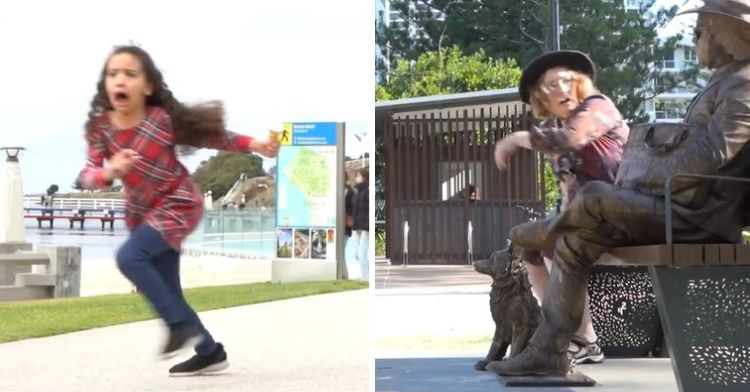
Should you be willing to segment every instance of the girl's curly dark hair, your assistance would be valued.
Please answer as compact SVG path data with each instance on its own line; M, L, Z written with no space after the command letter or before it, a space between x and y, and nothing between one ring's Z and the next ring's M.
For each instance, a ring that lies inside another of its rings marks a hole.
M197 105L188 106L179 102L174 96L163 79L162 74L156 66L151 57L145 50L136 46L118 46L108 57L102 70L97 86L97 92L92 100L85 128L87 139L91 136L94 129L96 120L103 112L113 110L106 93L105 82L108 61L112 56L125 53L130 54L139 59L146 78L151 84L154 90L145 102L147 106L159 106L166 110L172 121L173 130L177 144L185 146L200 147L218 144L225 136L224 113L223 106L220 101L212 101Z

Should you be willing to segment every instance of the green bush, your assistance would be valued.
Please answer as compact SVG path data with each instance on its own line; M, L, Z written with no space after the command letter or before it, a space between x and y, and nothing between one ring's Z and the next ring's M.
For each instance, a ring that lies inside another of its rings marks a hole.
M377 228L375 238L375 256L385 257L386 253L386 234L384 228Z

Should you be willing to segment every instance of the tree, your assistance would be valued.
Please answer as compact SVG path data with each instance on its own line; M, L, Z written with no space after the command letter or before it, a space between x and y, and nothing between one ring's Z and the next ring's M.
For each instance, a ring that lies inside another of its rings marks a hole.
M514 58L519 61L527 59L516 54L529 50L535 51L536 43L529 44L522 34L530 27L517 28L515 23L524 20L523 11L529 8L529 0L522 0L499 2L447 0L418 1L412 0L392 0L390 10L399 12L402 21L388 26L382 25L376 27L376 41L392 65L399 60L414 60L422 53L439 50L445 47L456 45L469 54L483 49L489 56L499 58ZM385 61L376 65L382 76L389 74ZM539 25L532 32L536 37L541 31ZM432 11L439 11L438 16ZM533 16L533 12L528 13Z
M560 11L561 35L561 47L580 50L589 54L600 70L597 87L614 100L625 117L632 121L641 121L644 117L641 103L678 85L696 80L698 72L697 65L683 72L665 72L653 66L653 62L664 58L674 51L682 37L678 35L659 40L657 30L673 17L677 9L653 9L654 0L643 0L640 10L626 10L622 1L572 0L565 2ZM376 38L381 47L386 48L392 60L390 69L384 69L385 63L379 65L381 71L393 77L401 60L409 61L416 60L421 54L454 44L467 53L483 53L492 58L511 58L524 65L534 57L550 49L549 6L547 1L536 0L496 1L424 0L420 1L394 0L391 8L399 11L407 22L377 27ZM445 17L440 21L429 9L439 10ZM659 86L654 86L655 79L660 81ZM416 35L410 35L408 31L417 31Z
M266 175L262 167L263 161L261 157L257 155L225 152L220 152L206 161L202 162L193 175L193 179L203 192L212 191L213 198L217 199L225 195L231 188L243 173L249 178Z
M376 86L376 100L386 100L420 96L426 96L492 89L516 86L520 77L521 71L514 60L498 60L488 57L482 49L470 55L464 55L459 47L454 46L449 48L423 53L413 62L405 60L398 60L387 82L381 85Z

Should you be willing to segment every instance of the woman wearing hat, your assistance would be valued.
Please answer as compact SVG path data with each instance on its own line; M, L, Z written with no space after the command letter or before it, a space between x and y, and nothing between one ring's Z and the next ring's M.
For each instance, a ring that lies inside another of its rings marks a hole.
M613 183L622 157L624 144L627 140L629 129L613 102L597 90L593 82L596 76L596 69L589 57L579 51L557 51L544 54L532 61L524 70L520 81L519 90L523 102L530 104L534 116L543 122L528 131L516 132L498 142L495 152L495 161L500 170L505 170L511 157L522 147L547 154L551 158L553 170L560 186L561 202L558 211L565 208L580 187L588 181L597 180ZM600 363L604 358L586 305L581 325L571 341L569 352L574 363ZM526 249L523 253L533 290L538 298L543 298L549 275L542 254L552 260L551 249Z

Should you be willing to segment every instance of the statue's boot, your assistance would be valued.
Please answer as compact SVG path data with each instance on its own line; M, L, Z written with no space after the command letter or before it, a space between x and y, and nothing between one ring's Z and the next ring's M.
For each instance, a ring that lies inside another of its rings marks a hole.
M548 218L540 220L527 222L516 226L511 229L509 235L510 240L516 245L522 248L532 250L541 250L554 247L556 238L551 229L551 224L552 218Z
M574 333L577 329L581 320L585 298L585 292L588 282L588 273L584 270L569 270L563 271L557 263L553 263L548 286L542 305L543 320L539 327L531 338L526 348L519 354L506 360L491 362L486 369L502 375L518 376L547 374L552 375L566 375L570 370L570 362L567 355L569 344Z
M569 373L570 369L570 361L566 353L557 353L546 351L529 343L524 350L515 356L505 360L499 361L492 361L484 368L488 371L491 371L501 375L514 376L555 375L565 375Z

